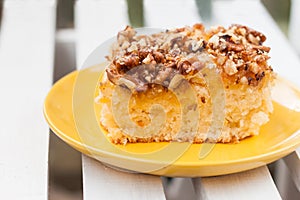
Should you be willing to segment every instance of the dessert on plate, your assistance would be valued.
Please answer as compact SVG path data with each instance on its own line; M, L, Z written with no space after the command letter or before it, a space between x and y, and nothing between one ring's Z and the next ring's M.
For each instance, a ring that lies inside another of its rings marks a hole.
M269 121L269 116L273 110L271 95L271 89L274 78L274 73L268 62L270 48L263 45L266 39L265 35L246 26L234 24L227 28L220 26L207 29L201 24L168 30L153 34L145 35L138 34L135 29L128 26L118 33L116 42L112 47L111 54L107 57L109 64L100 80L99 93L96 100L101 106L100 124L107 132L107 136L112 143L121 144L143 142L190 142L194 143L213 142L227 143L232 142L237 142L247 137L259 134L260 127Z

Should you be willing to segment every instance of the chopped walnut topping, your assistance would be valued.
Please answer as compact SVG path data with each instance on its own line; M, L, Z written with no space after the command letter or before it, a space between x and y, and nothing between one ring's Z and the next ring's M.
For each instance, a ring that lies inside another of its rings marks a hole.
M240 79L240 83L244 84L245 85L249 84L248 83L248 79L244 76Z
M260 39L259 36L256 36L256 38L253 34L249 34L248 38L250 41L252 43L256 45L260 45L259 44Z
M217 64L219 65L223 65L225 62L227 58L226 56L219 56L217 59Z
M227 29L220 27L212 29L207 31L208 41L213 41L213 44L208 44L207 50L214 58L219 68L223 69L228 76L223 77L227 79L233 83L236 84L243 80L243 84L247 82L250 85L256 86L262 78L257 78L261 72L268 74L272 74L272 68L266 63L269 58L268 53L270 50L270 48L262 45L266 38L263 34L259 32L242 25L232 25ZM223 58L223 53L225 53L225 58Z
M153 84L162 84L167 87L170 82L172 77L176 74L180 74L187 76L195 74L204 68L210 68L217 67L223 79L227 79L230 83L235 84L241 83L256 86L267 75L272 73L272 69L267 63L270 48L262 45L266 39L265 35L246 26L238 25L234 24L227 29L220 26L205 31L203 24L196 24L192 27L185 27L150 35L137 35L134 29L128 26L117 35L117 43L114 47L110 58L111 64L106 71L109 79L112 83L117 84L120 78L128 79L129 82L122 80L122 84L132 88L132 83L135 84L136 91L143 91ZM138 67L140 70L132 70Z
M153 61L154 60L153 56L149 53L146 57L146 58L143 59L142 63L146 64L150 64L152 60Z
M251 73L252 71L255 75L256 74L259 72L259 65L258 67L257 63L253 62L255 63L251 63L250 66Z
M232 60L228 59L225 63L224 65L224 69L225 71L228 75L232 75L238 72L237 67L236 69L236 65Z

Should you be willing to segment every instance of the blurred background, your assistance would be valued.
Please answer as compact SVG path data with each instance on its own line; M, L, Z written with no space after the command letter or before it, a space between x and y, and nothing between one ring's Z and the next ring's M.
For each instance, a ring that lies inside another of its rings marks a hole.
M288 35L288 29L290 12L291 0L261 0L273 18L278 24L283 32ZM57 15L57 28L60 29L70 28L74 28L74 11L73 7L75 0L58 0ZM128 10L131 24L136 27L140 27L144 25L143 14L143 8L142 10L143 5L142 1L138 0L127 0L128 5ZM205 0L195 0L198 4L202 4L209 1Z
M67 199L77 200L82 199L82 183L81 154L67 145L54 134L50 134L49 157L49 199L54 200L69 200ZM75 44L74 40L75 36L74 25L74 6L75 0L57 0L57 16L56 21L57 31L55 51L55 59L54 82L69 72L75 70L76 64L75 53ZM289 22L292 0L261 0L284 34L288 37L289 33ZM135 27L141 27L145 24L143 16L143 4L142 0L127 0L128 10L128 14L131 25ZM195 0L199 6L209 3L205 0ZM2 0L0 2L0 20L2 13ZM66 66L63 69L58 66ZM272 170L273 166L269 165L270 169ZM197 8L202 10L202 7Z

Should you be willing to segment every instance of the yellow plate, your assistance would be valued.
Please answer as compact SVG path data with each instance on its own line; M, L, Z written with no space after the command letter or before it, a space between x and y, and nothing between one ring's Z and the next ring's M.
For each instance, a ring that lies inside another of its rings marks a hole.
M51 89L46 98L44 106L44 111L45 117L50 127L60 138L73 147L83 153L109 165L120 168L136 172L168 176L196 177L203 176L213 176L238 172L258 167L274 161L294 151L300 143L300 114L298 110L300 107L300 93L298 89L283 79L278 79L274 91L273 99L274 111L269 122L261 128L260 134L243 140L237 144L221 144L211 145L207 144L171 143L147 143L120 145L113 145L106 138L98 123L99 112L99 105L94 103L95 94L97 82L104 66L95 66L84 70L72 72L57 82ZM211 148L205 157L200 158L199 153Z

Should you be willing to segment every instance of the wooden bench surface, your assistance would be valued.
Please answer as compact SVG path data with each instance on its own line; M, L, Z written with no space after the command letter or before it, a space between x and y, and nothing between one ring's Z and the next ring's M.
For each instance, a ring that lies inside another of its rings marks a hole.
M2 122L0 128L0 196L12 199L47 199L48 127L43 117L42 108L44 99L51 86L52 80L54 53L56 4L56 0L33 1L35 0L17 1L4 1L3 8L3 16L0 29L0 85L2 93L0 108L0 118ZM239 173L216 177L185 179L173 179L173 187L167 186L165 179L155 176L128 173L114 170L84 155L82 159L83 173L83 196L85 200L98 199L164 199L168 197L172 199L192 198L203 199L281 199L267 166ZM151 27L175 27L193 24L202 21L210 25L239 23L248 25L267 34L268 38L267 45L271 46L271 66L282 76L300 86L300 63L299 58L287 39L270 16L260 1L254 0L216 0L206 5L209 10L197 9L197 2L204 6L205 1L183 0L173 0L171 6L169 2L156 0L144 0L144 25ZM102 42L114 35L121 29L130 23L128 12L127 1L123 0L100 1L92 0L77 0L74 5L76 42L76 61L79 69L87 56ZM299 192L300 190L300 153L299 149L283 159ZM290 22L296 24L295 20ZM186 189L187 184L190 190Z

